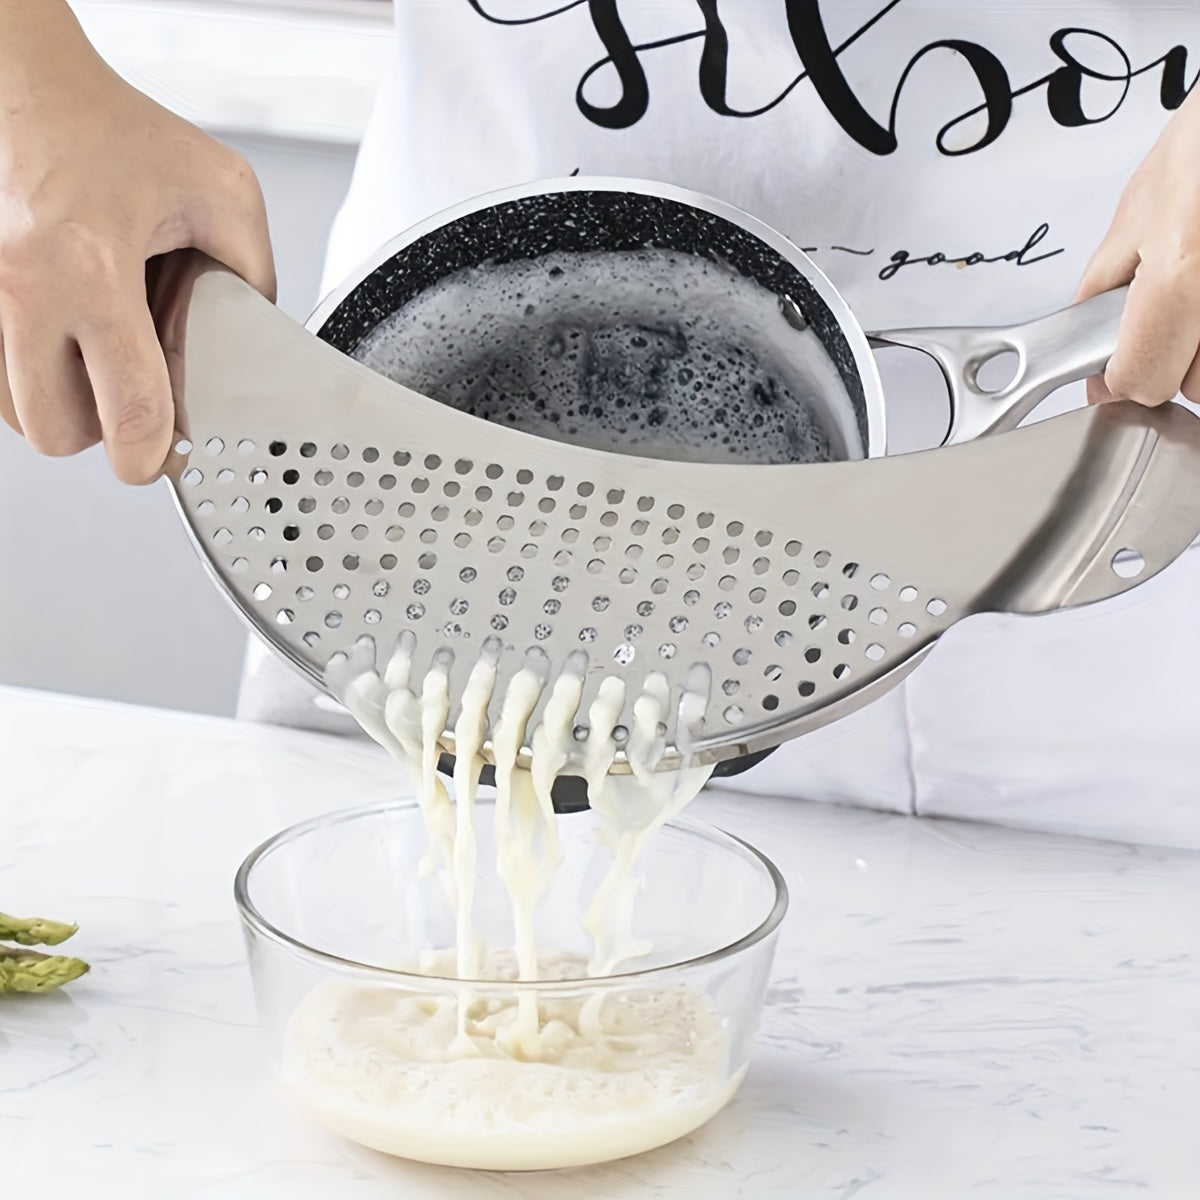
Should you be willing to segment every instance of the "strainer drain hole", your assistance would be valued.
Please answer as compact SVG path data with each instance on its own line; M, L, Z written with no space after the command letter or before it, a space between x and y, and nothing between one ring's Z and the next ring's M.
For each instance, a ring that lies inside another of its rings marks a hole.
M1146 565L1143 555L1135 549L1126 547L1119 550L1115 553L1111 561L1111 569L1119 577L1125 579L1132 579L1141 574Z

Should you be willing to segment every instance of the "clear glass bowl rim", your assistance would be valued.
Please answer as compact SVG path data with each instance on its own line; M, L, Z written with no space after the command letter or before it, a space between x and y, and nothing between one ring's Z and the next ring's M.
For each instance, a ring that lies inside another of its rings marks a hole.
M401 810L418 810L416 800L391 800L329 812L289 826L263 841L245 857L234 878L234 899L243 926L301 959L325 964L343 973L359 974L415 990L445 991L447 986L468 987L473 991L503 990L506 994L528 990L540 994L577 992L581 987L593 990L702 967L730 959L773 934L787 912L789 897L786 882L775 864L751 844L710 824L678 816L664 823L663 829L682 830L752 858L768 874L776 895L770 911L756 927L725 946L685 960L606 976L538 981L461 980L453 977L425 975L358 962L311 946L278 928L261 914L248 895L255 867L273 852L317 830Z

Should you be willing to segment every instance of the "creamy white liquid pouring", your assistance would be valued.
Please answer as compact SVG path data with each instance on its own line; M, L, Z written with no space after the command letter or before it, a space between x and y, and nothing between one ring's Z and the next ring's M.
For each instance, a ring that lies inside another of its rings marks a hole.
M545 656L533 651L502 696L494 695L498 642L483 645L460 698L454 728L454 797L436 770L451 709L448 656L437 656L423 681L412 678L413 639L404 637L380 674L370 642L330 664L329 682L367 733L404 764L415 781L430 844L421 869L440 872L457 925L454 951L426 956L418 973L478 983L426 992L327 984L310 994L293 1016L287 1039L285 1072L304 1104L328 1127L376 1149L429 1161L522 1170L603 1161L660 1145L694 1129L724 1105L741 1079L727 1073L727 1036L707 996L675 985L613 994L583 983L571 992L487 988L487 980L584 980L613 974L652 949L632 935L639 884L634 869L647 840L702 789L711 768L658 773L671 697L664 677L651 675L634 705L632 729L618 725L626 690L618 677L604 679L586 715L579 713L587 657L575 655L552 680ZM613 859L582 920L594 948L587 962L536 943L535 908L562 861L550 789L565 769L582 775ZM495 769L495 867L508 892L515 934L513 948L482 947L474 927L473 900L479 862L474 822L483 747L490 740ZM695 728L707 702L708 676L699 669L680 703L680 728ZM609 774L619 747L626 752L631 774ZM531 748L531 769L516 767L522 746Z
M521 979L536 980L537 962L533 931L533 907L561 861L551 794L556 776L571 767L586 778L589 800L613 853L613 866L599 887L584 923L596 946L587 971L592 976L610 975L622 964L644 955L648 948L634 942L630 931L638 885L631 871L649 837L696 796L712 773L710 767L689 767L673 773L655 770L662 755L670 694L664 676L652 673L634 704L632 730L617 724L625 701L625 685L619 677L604 678L581 726L576 724L587 659L579 653L550 684L545 656L534 652L501 697L494 727L489 724L499 643L485 644L464 688L455 729L454 801L437 769L450 711L448 659L437 655L416 696L412 678L412 637L401 637L381 676L374 667L374 646L366 638L351 657L339 656L329 666L329 681L363 729L407 766L416 782L433 854L447 877L446 889L458 916L457 978L477 979L479 948L470 919L477 861L472 820L485 741L491 738L496 778L497 868L511 896ZM707 703L708 673L697 667L680 701L680 730L695 729ZM624 748L631 774L610 773L619 748ZM517 767L518 753L527 742L532 750L530 771ZM546 689L550 691L537 726L531 732L529 723Z

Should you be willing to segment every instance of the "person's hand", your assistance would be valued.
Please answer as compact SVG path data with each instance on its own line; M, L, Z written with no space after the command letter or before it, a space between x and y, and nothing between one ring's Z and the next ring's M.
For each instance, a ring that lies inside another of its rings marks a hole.
M253 173L242 157L125 84L92 50L64 0L0 0L0 415L41 453L68 456L102 440L117 477L135 484L156 478L170 449L175 415L166 366L146 297L147 260L192 246L221 261L273 300L275 277L262 195Z
M1200 95L1193 93L1180 107L1125 188L1109 230L1085 271L1075 299L1083 300L1131 281L1116 350L1103 375L1088 381L1088 399L1094 403L1117 398L1155 405L1171 400L1180 392L1190 401L1200 401L1200 123Z

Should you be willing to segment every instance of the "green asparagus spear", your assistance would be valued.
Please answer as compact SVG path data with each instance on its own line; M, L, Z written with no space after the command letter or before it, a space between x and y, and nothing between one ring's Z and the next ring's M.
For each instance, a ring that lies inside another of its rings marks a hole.
M45 945L52 946L57 945L71 937L77 930L77 925L46 920L38 918L19 919L0 912L0 942L13 941L22 946Z
M88 964L78 959L64 956L51 956L30 950L17 950L0 946L0 995L19 992L38 993L53 990L80 977L89 970Z

